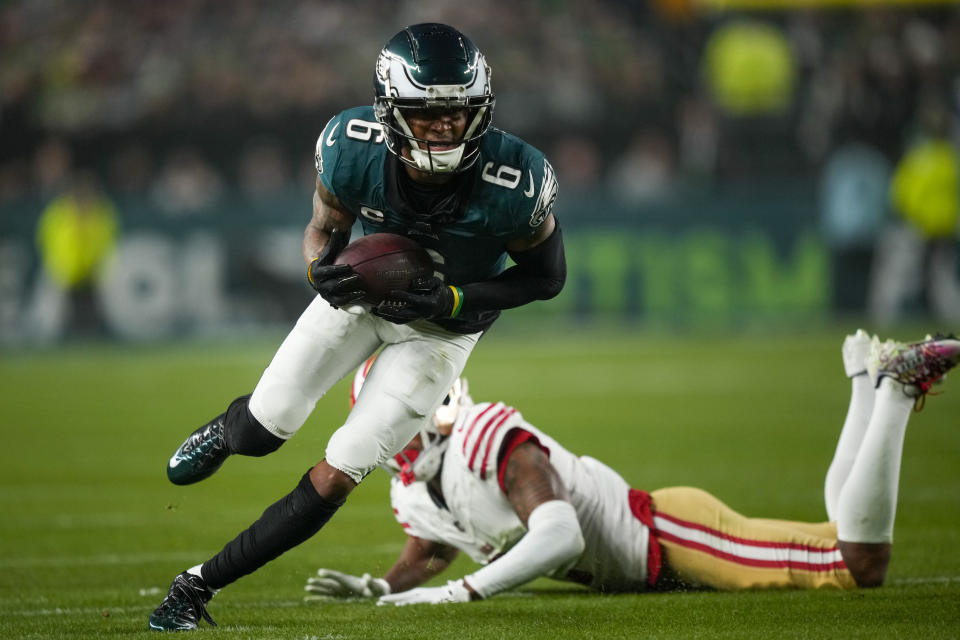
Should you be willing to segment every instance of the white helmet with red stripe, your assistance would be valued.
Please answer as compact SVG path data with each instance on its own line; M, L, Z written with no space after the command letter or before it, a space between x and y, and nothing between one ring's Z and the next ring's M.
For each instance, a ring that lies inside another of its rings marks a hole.
M449 439L449 435L461 409L472 406L473 402L468 392L468 384L466 379L461 377L456 379L442 404L406 447L382 465L391 475L398 476L404 484L408 485L415 481L428 481L434 477L439 470ZM367 375L376 357L374 354L357 369L351 389L351 407L355 404Z

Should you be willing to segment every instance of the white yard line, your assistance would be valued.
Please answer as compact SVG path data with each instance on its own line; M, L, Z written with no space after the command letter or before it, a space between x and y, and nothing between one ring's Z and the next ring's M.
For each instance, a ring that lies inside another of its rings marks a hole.
M896 585L925 584L937 584L960 583L960 576L934 576L932 577L902 578L889 581L887 584Z

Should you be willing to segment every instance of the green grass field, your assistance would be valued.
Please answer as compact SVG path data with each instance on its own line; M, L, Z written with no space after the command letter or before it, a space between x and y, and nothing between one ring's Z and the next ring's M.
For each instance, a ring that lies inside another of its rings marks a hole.
M187 434L255 384L278 342L263 338L252 344L73 347L57 351L0 354L0 385L4 420L0 472L0 638L151 637L146 620L176 573L209 557L295 485L302 473L322 456L326 440L347 413L347 386L336 386L295 438L267 459L234 458L212 479L190 488L169 485L163 472L168 456ZM383 608L368 602L304 604L303 582L319 566L377 574L391 565L404 539L387 502L387 475L379 470L368 478L328 527L310 541L221 592L209 607L220 628L201 627L203 637L310 639L409 638L754 638L957 638L960 631L960 375L911 420L903 463L895 548L886 587L860 592L800 592L694 593L600 596L566 584L540 580L485 602L439 607ZM844 329L800 336L726 337L560 332L537 335L495 333L481 342L467 369L474 398L507 401L574 451L603 459L639 489L688 483L705 488L748 515L823 520L822 482L846 408L848 389L838 354ZM451 577L473 570L463 557L451 568Z

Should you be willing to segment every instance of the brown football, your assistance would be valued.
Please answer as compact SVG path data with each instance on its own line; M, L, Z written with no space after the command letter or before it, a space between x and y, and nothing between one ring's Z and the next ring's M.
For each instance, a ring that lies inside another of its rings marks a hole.
M405 236L388 233L375 233L358 238L342 250L335 260L335 264L349 264L361 278L367 293L361 301L370 304L379 304L391 290L409 290L416 279L430 277L434 272L434 264L426 250L415 241Z

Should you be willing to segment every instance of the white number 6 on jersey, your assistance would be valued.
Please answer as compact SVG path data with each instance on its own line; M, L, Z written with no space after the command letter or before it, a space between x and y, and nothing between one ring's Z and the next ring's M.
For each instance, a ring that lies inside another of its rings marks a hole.
M372 141L375 143L383 143L384 137L382 127L378 122L371 122L355 118L348 121L346 128L346 133L347 137L363 141L370 141L372 137L376 134L376 138Z
M494 162L488 162L484 167L481 176L483 180L509 189L514 189L519 185L522 175L522 171L518 169L504 165L497 167L495 174L490 171L494 167Z

